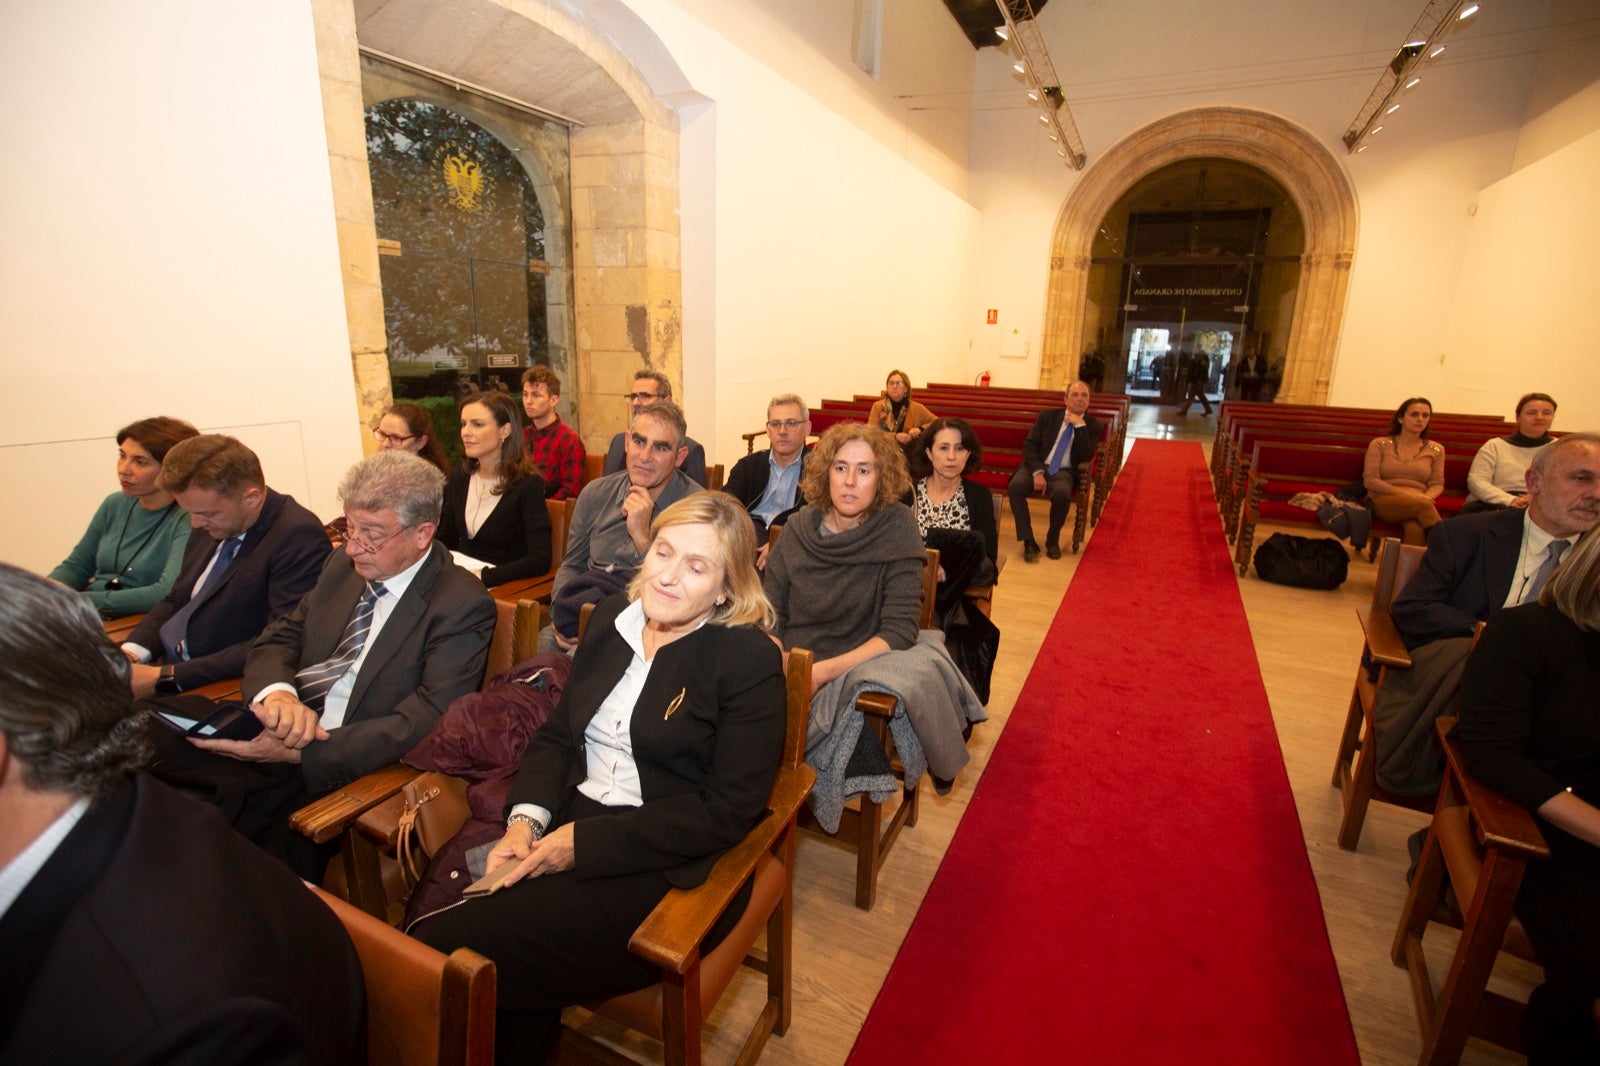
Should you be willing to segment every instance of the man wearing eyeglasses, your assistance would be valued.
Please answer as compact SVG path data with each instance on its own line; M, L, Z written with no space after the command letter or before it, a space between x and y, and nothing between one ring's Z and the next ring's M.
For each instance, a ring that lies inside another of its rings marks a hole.
M810 433L809 413L803 400L796 394L782 394L769 401L766 426L770 447L747 456L733 466L723 490L737 498L751 515L758 545L765 546L771 527L779 525L800 505L799 482L808 448L807 439Z
M670 401L673 395L670 381L664 373L652 370L641 370L636 372L633 383L633 391L627 395L630 405L630 420L645 408L664 400ZM684 459L680 460L679 469L703 489L708 486L704 447L687 436L683 436L682 445L686 450ZM622 471L627 463L626 447L629 433L623 432L615 435L609 447L602 473L609 475Z
M174 732L156 730L158 756L150 771L170 784L196 791L219 807L236 827L304 876L319 878L327 858L288 830L287 817L301 805L395 761L424 737L452 700L479 687L495 622L495 603L478 580L454 564L434 536L441 509L444 477L433 465L408 453L388 450L367 458L348 471L338 488L349 527L344 549L329 558L316 584L294 612L270 625L249 651L240 695L262 728L251 740L184 739Z

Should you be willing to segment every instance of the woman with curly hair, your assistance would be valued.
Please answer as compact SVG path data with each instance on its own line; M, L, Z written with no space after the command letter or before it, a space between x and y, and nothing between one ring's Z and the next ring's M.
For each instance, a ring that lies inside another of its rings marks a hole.
M843 422L828 428L808 456L800 487L807 504L790 517L783 535L769 553L763 583L777 615L775 633L786 648L803 647L814 652L814 690L880 653L909 648L917 639L924 546L912 510L899 501L911 487L903 455L891 436L863 423Z

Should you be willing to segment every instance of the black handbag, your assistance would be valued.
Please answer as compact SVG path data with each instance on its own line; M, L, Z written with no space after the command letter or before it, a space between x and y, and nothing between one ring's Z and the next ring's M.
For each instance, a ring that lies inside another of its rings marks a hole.
M989 701L992 672L997 654L1000 635L998 627L971 601L963 598L958 606L952 609L944 627L946 649L957 667L972 687L980 702L985 705Z
M1349 553L1339 541L1331 538L1312 538L1275 532L1256 549L1253 561L1259 578L1268 582L1302 588L1331 589L1340 586L1348 577Z

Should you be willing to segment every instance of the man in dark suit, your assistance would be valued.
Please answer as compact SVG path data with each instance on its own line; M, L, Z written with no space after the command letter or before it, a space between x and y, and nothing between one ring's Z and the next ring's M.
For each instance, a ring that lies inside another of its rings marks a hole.
M215 812L134 771L146 754L142 719L130 715L129 663L106 639L99 619L73 592L0 563L0 653L7 696L0 704L0 969L0 1062L172 1064L364 1062L362 1041L363 984L358 961L339 920L291 875L234 834Z
M1461 516L1434 527L1419 570L1393 604L1393 619L1409 650L1450 637L1470 637L1476 624L1502 608L1534 599L1553 565L1545 566L1557 541L1568 546L1600 519L1600 434L1573 433L1540 450L1527 473L1528 507ZM1555 546L1556 560L1567 549Z
M251 450L232 437L207 433L179 443L166 455L159 481L189 513L193 528L207 536L190 536L180 574L167 597L154 607L128 637L123 649L133 663L131 683L134 696L170 695L216 681L240 677L250 645L270 621L291 612L312 586L330 551L328 537L316 516L293 500L266 487L259 460Z
M1041 549L1034 538L1028 501L1031 495L1048 495L1050 506L1046 545L1050 559L1060 559L1059 536L1071 503L1075 488L1074 473L1078 465L1092 459L1103 428L1099 421L1087 414L1091 393L1088 385L1080 379L1066 389L1064 407L1048 409L1040 413L1024 442L1022 463L1009 483L1007 493L1011 503L1017 536L1024 546L1024 561L1036 563Z
M1600 522L1600 434L1570 434L1540 450L1525 476L1530 499L1527 507L1459 516L1432 528L1420 567L1393 604L1392 618L1411 656L1411 668L1388 675L1374 702L1373 717L1376 729L1377 781L1387 792L1424 797L1436 791L1442 774L1442 755L1438 752L1433 723L1455 697L1475 626L1504 608L1536 601L1546 581L1577 537Z
M768 403L766 427L771 447L742 458L731 470L723 490L736 498L751 515L755 527L758 550L764 557L770 526L778 525L803 502L799 490L799 481L809 449L806 443L810 430L809 413L803 400L795 394L784 394L775 397Z
M151 770L162 778L201 793L222 809L236 828L305 873L319 876L316 859L285 828L286 817L299 805L395 761L424 737L452 700L479 687L495 622L495 604L479 581L453 563L434 535L442 504L443 476L429 463L403 451L388 451L366 458L345 475L339 489L349 527L345 550L329 557L314 588L293 612L269 626L249 652L241 693L263 730L250 740L196 739L185 743L172 734L158 741L160 757Z

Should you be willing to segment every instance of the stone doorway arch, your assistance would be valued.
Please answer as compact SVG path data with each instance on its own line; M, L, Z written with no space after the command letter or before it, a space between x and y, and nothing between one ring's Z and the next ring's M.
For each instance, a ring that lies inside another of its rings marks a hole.
M1161 167L1190 158L1219 157L1246 163L1270 175L1287 190L1301 214L1305 235L1294 315L1285 353L1284 377L1277 396L1285 403L1326 404L1356 240L1356 205L1351 185L1336 159L1321 142L1305 130L1274 115L1240 108L1203 108L1170 115L1139 130L1112 147L1086 171L1064 202L1053 234L1039 386L1057 390L1076 377L1080 355L1093 240L1101 221L1130 186Z

